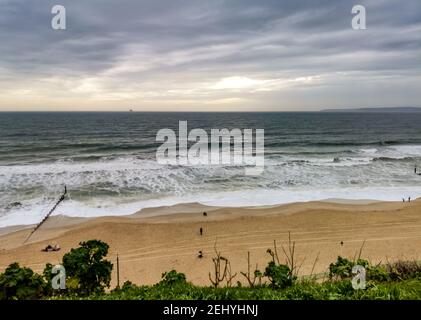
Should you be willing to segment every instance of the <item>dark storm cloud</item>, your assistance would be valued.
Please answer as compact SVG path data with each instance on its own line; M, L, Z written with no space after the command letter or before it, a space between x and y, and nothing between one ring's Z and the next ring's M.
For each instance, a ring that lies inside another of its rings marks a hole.
M249 0L225 1L167 0L133 1L89 0L84 1L66 0L56 1L0 0L0 89L16 85L26 87L29 81L47 81L51 79L68 79L71 87L78 84L78 79L95 78L96 90L112 90L129 95L130 90L148 92L155 97L163 90L186 90L179 83L188 83L191 88L200 83L214 83L226 77L244 77L263 80L295 79L300 77L323 76L318 85L331 88L330 95L340 100L337 81L332 80L335 74L347 74L342 86L347 86L355 81L381 81L380 86L391 77L388 87L401 78L408 82L408 90L413 90L420 83L421 59L421 2L417 0L399 1L370 0L348 1L311 1ZM351 29L351 9L354 4L366 5L368 30L356 31ZM67 11L67 31L56 31L51 28L51 7L58 3L65 6ZM254 94L258 100L261 96L267 105L273 106L279 94ZM402 97L414 96L403 88ZM84 83L82 92L90 94ZM274 86L267 91L278 91L278 87ZM198 88L193 94L202 93ZM216 98L226 97L218 93ZM321 98L319 107L325 103Z

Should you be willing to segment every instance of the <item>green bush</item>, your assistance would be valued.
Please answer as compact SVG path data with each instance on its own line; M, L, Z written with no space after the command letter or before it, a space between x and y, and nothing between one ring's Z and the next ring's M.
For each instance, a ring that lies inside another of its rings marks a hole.
M137 286L130 281L126 281L123 283L123 287L122 285L121 290L125 291L137 288Z
M338 256L337 260L335 263L331 263L329 266L329 278L332 279L343 279L350 278L352 275L352 269L354 265L355 264L351 261L347 259L340 256Z
M353 277L352 268L356 265L363 266L366 270L366 276L368 281L385 282L391 279L388 271L385 266L379 265L373 266L366 260L362 259L358 259L356 263L340 256L338 256L336 263L331 263L329 267L329 278L335 280L342 279L340 280L349 279Z
M186 281L186 277L184 273L179 273L175 270L172 270L168 272L164 272L162 275L162 280L157 284L160 285L169 285L169 286L177 284L184 284L188 281Z
M68 291L65 287L65 289L53 289L52 284L52 282L53 278L58 274L56 273L52 274L53 265L49 263L47 263L43 271L43 277L47 284L45 292L46 297L47 296L59 296L64 295L68 293ZM67 282L66 285L67 287Z
M6 269L4 273L0 275L0 300L17 300L15 299L23 300L38 299L42 297L45 292L47 283L44 281L43 277L35 273L30 268L21 268L18 263L13 263Z
M375 266L369 266L367 270L367 279L372 281L381 282L386 282L391 280L391 278L385 266L379 265Z
M95 293L103 292L105 287L109 287L111 278L111 274L113 266L111 262L103 259L108 253L109 245L99 240L91 240L86 242L81 242L79 248L73 249L68 253L63 256L63 265L66 271L66 284L69 291L84 295Z
M291 270L290 269L287 265L280 264L276 264L274 261L270 261L267 267L266 267L264 275L268 277L271 283L273 288L278 288L282 289L291 286L296 278L292 274Z

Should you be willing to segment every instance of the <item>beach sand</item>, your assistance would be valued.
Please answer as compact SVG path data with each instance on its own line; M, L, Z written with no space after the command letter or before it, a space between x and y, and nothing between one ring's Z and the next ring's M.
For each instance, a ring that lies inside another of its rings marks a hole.
M189 204L143 210L133 215L124 217L72 218L59 216L51 218L24 244L26 238L31 230L28 226L0 229L0 272L14 261L41 273L47 262L54 264L60 263L62 255L82 241L99 238L111 245L108 257L115 265L117 253L120 260L120 283L129 280L137 284L152 284L159 281L163 272L175 269L186 274L188 280L199 285L210 285L209 273L213 268L214 245L216 240L218 250L231 261L232 273L239 273L233 281L245 281L239 271L247 271L247 252L250 252L252 271L256 263L262 272L270 259L266 250L273 247L273 240L277 241L279 255L283 261L281 245L287 245L288 232L296 243L296 262L301 265L300 275L309 275L318 256L313 273L324 273L339 254L351 258L355 257L365 241L361 256L375 263L404 259L421 259L421 199L410 203L394 202L372 202L360 201L352 202L334 200L327 202L313 202L254 208L219 208L207 207L197 204ZM47 245L57 243L62 247L59 252L44 253L40 250ZM112 286L116 285L116 268L113 268ZM204 256L201 260L196 256L200 250ZM203 236L198 232L202 226ZM207 212L208 216L203 216L203 211Z

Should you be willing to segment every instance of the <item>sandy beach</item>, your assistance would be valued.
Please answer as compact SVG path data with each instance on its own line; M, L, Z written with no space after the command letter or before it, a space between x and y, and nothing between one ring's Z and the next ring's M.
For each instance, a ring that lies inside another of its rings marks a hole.
M93 218L89 219L58 216L51 218L24 244L26 238L31 230L31 226L7 228L0 231L0 272L15 261L40 273L47 262L55 264L60 262L62 255L82 241L93 239L103 240L110 245L109 259L115 264L118 253L120 260L120 283L129 280L137 284L152 284L159 281L163 272L173 269L186 274L189 281L199 285L209 285L208 273L213 269L212 259L215 241L220 252L231 261L233 273L238 273L234 281L245 281L239 271L247 271L247 251L251 254L251 264L263 270L271 257L265 251L273 246L273 240L277 241L278 246L286 245L289 231L296 244L296 260L301 264L300 275L309 275L318 256L313 273L321 273L327 271L329 264L339 255L353 258L364 244L362 257L374 262L402 259L421 259L421 200L410 202L369 202L363 201L349 202L337 200L326 202L297 203L279 206L252 208L226 208L206 207L199 204L189 204L143 210L131 216ZM59 252L46 253L41 251L46 245L57 243L62 247ZM116 271L114 267L112 285L116 285ZM200 250L204 256L201 260L196 256ZM203 235L198 231L203 227ZM202 215L205 210L208 216Z

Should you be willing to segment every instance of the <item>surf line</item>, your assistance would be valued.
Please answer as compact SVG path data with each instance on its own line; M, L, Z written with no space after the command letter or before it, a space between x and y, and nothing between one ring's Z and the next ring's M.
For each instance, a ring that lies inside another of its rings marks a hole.
M54 212L61 202L65 200L65 197L67 193L67 188L65 185L64 190L64 192L54 206L43 219L40 223L38 223L28 236L24 242L24 244L28 241L33 234L42 226L53 212Z

